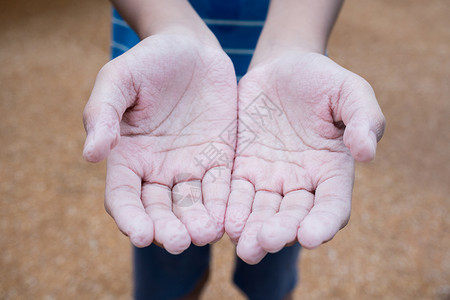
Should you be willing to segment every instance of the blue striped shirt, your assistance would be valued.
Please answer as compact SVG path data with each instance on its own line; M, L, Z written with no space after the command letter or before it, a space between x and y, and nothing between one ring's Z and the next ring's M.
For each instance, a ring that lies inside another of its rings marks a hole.
M229 56L233 62L238 79L243 76L246 72L266 17L268 8L269 0L236 0L232 1L208 0L190 0L191 4L210 29L216 36L224 50ZM116 57L122 54L135 45L140 41L139 37L135 33L121 17L115 9L113 9L112 18L112 34L111 51L112 57Z

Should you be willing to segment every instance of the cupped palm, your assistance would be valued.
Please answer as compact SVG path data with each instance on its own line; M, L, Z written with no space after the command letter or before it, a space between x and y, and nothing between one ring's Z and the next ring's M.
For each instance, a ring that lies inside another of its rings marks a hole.
M165 35L155 35L144 40L132 49L109 63L100 71L84 114L85 126L88 134L85 146L84 155L87 160L95 162L108 157L105 199L105 206L122 232L129 236L133 244L140 247L148 245L154 241L173 253L180 253L188 247L191 241L195 244L202 245L215 241L221 237L224 231L224 217L229 190L232 162L234 155L234 131L228 131L225 139L222 131L236 123L236 82L232 63L219 47L203 44L189 36Z

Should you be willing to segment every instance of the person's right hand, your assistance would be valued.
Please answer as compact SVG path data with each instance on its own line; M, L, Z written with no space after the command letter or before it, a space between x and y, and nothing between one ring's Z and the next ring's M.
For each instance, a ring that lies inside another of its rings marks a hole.
M83 155L89 162L98 162L108 157L105 199L105 207L123 233L127 235L135 246L144 247L153 242L161 245L170 253L180 253L190 245L191 241L198 246L219 240L224 232L224 218L229 188L234 149L225 142L234 140L237 109L236 80L232 62L219 46L203 43L188 34L172 34L157 34L145 39L128 52L106 64L98 74L93 91L84 112L84 122L87 134Z

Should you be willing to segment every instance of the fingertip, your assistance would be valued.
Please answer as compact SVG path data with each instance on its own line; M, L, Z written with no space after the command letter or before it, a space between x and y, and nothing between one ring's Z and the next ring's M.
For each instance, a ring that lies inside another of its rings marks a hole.
M240 239L233 239L227 234L231 242L232 244L233 242L233 245L237 246L237 244L239 240Z
M344 133L344 143L349 150L351 154L354 159L360 162L369 162L373 160L376 154L377 138L375 134L371 131L367 129L362 126L360 127L352 126L348 126Z
M221 231L217 231L217 233L215 239L210 242L210 244L213 244L219 241L223 236L225 232L225 231L223 228Z
M117 130L109 129L99 128L94 132L88 134L83 151L83 158L89 162L96 163L106 159L111 151L119 142L120 134Z
M241 235L249 216L249 213L242 211L244 210L232 209L228 209L226 213L225 220L225 231L232 241L236 244L238 241Z
M247 180L235 179L231 183L231 192L228 199L225 217L225 231L230 238L232 242L236 244L240 238L251 212L255 194L254 185Z
M89 162L93 162L92 160L93 150L92 135L88 135L86 138L85 143L83 148L83 152L82 154L84 159Z
M257 240L261 247L266 251L270 253L275 253L279 251L286 245L287 239L289 239L286 234L290 235L287 229L283 230L279 227L277 223L271 222L265 222L257 235ZM295 235L294 238L295 240Z
M97 151L96 151L93 139L93 134L87 136L83 151L83 158L87 161L92 163L96 163L102 161L103 159L102 157L98 155Z
M216 214L210 211L209 213L212 221L214 224L215 237L214 238L210 243L211 244L216 242L220 240L223 236L225 232L225 208L222 213Z
M244 242L244 243L240 240L237 245L236 249L236 253L238 257L244 261L246 263L250 265L254 265L257 264L266 256L267 252L261 247L256 243L252 243Z
M153 240L146 237L135 235L131 235L130 238L131 243L138 248L143 248L149 246L152 242Z
M227 226L225 226L225 231L232 242L232 243L236 245L238 242L241 232L236 231L233 229L227 228Z
M297 234L298 240L303 247L307 249L314 249L318 247L325 242L329 241L334 237L338 230L331 226L326 226L323 224L318 222L314 222L304 222L300 227Z
M169 249L164 247L165 250L169 253L173 255L178 255L184 252L187 248L186 248L182 250L169 250Z
M189 236L190 235L183 235L182 237L181 235L177 241L173 243L171 242L163 244L164 249L170 253L174 255L177 255L182 253L187 249L188 249L191 244L191 240Z
M163 219L155 222L155 240L167 251L172 254L179 254L186 250L190 246L191 242L191 238L188 231L185 226L181 221L177 219L173 219L170 221L166 221Z
M204 246L215 241L216 241L218 234L215 228L214 222L211 221L213 220L208 220L204 222L199 222L196 224L189 224L189 226L188 230L191 237L192 243L197 246Z
M154 236L154 229L153 222L147 217L141 217L136 219L130 224L130 228L128 231L128 235L132 244L139 248L147 247L152 243Z
M366 150L367 156L365 157L363 157L359 160L357 161L364 162L368 162L372 161L375 157L376 156L377 142L377 138L375 133L371 131L370 131L367 138L366 139Z
M236 246L238 243L239 237L234 237L236 236L231 237L229 233L225 230L226 233L232 243Z
M368 162L372 161L375 157L376 153L376 143L374 143L368 138L364 140L362 140L359 144L352 146L351 145L350 151L352 156L356 161L363 162Z
M316 248L323 243L322 242L322 241L317 235L313 234L307 230L302 229L301 227L298 231L298 241L302 246L304 248L309 249L311 250Z
M200 200L189 200L191 204L187 206L183 206L175 204L173 206L173 211L174 213L184 225L188 233L193 244L197 246L203 246L215 241L222 230L215 220L210 215ZM175 203L177 203L177 194L173 193ZM179 202L183 205L186 205L186 202Z
M205 202L205 207L210 217L212 222L214 223L215 231L215 233L216 237L209 243L214 243L221 239L225 231L225 219L226 203L221 202L217 202L213 203Z
M97 152L92 149L88 149L84 151L83 152L83 158L87 161L91 163L97 163L102 161L107 158L108 154L109 156L109 151L100 153Z

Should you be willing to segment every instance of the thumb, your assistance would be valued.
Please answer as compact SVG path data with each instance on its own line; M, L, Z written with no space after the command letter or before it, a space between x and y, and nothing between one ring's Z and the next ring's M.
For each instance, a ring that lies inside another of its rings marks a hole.
M99 162L106 158L118 142L120 135L120 121L126 109L132 105L136 97L136 93L133 87L131 76L127 76L128 72L121 72L121 68L117 66L121 61L113 60L104 66L98 74L91 95L83 113L83 121L87 136L84 147L83 156L88 162Z
M381 138L384 132L385 126L385 118L379 106L373 90L369 83L357 75L353 74L355 77L347 81L342 85L341 96L338 100L337 119L342 120L346 126L343 137L345 146L350 150L351 154L356 161L367 162L374 159L376 152L377 143Z

